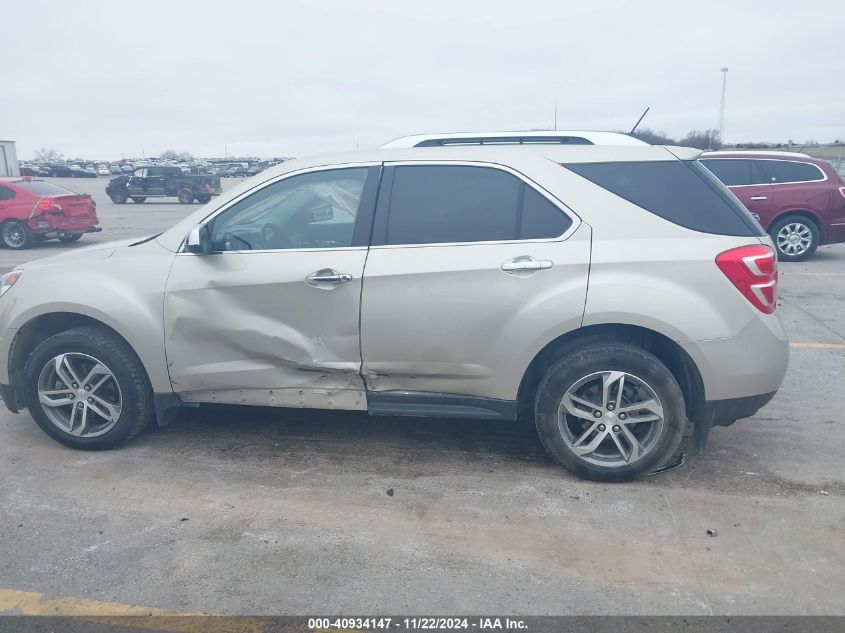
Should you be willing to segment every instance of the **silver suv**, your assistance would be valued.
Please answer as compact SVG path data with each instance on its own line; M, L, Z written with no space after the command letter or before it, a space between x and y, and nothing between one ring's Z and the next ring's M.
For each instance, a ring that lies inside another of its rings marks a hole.
M778 390L787 366L788 341L776 311L777 270L771 240L738 201L697 160L695 150L652 146L549 145L526 146L484 145L397 148L292 161L266 171L231 190L161 235L92 247L30 263L4 276L0 285L0 375L4 400L13 412L25 406L44 431L62 443L85 450L121 446L150 423L168 424L180 406L213 403L367 411L371 414L509 420L530 415L550 456L579 476L606 481L626 480L655 471L675 455L688 420L694 424L694 444L703 446L710 428L752 415Z

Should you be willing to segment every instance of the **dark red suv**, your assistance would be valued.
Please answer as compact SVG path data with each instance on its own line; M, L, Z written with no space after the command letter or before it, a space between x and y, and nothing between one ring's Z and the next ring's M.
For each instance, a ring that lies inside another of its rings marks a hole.
M702 154L701 160L740 200L759 221L771 236L776 246L780 261L801 261L811 256L819 245L845 242L845 183L829 162L802 154L779 152L711 152Z

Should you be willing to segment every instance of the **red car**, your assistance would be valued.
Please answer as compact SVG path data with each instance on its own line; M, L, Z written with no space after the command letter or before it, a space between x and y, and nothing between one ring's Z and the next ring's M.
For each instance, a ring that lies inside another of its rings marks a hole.
M780 152L707 152L699 158L716 177L725 184L760 222L775 242L780 261L802 261L811 256L819 245L845 242L845 187L842 179L829 162L812 158L804 154Z
M0 178L0 240L6 246L13 249L26 249L45 239L56 238L63 242L72 242L77 240L85 233L101 231L96 213L96 204L89 194L78 194L45 180L28 177L14 178Z

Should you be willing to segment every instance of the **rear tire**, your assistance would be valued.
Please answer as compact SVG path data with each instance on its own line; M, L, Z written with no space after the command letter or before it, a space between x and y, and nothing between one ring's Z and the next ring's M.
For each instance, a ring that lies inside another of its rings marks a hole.
M201 204L206 204L210 201L212 196L209 194L201 194L196 196L196 200Z
M132 199L134 203L140 204L145 202L146 198L147 197L141 196L132 196L131 200Z
M37 241L35 236L24 221L11 219L5 222L2 226L2 241L5 246L11 249L18 250L23 250L32 247Z
M55 440L70 447L87 450L99 450L113 448L124 444L147 426L154 417L153 392L144 368L134 351L119 337L104 328L87 326L70 329L50 337L37 346L30 356L24 369L23 400L38 425ZM54 405L43 404L46 399ZM104 411L108 417L99 414Z
M190 204L194 201L194 196L193 192L189 189L182 189L177 192L177 197L179 202L183 204Z
M790 215L780 219L770 227L769 233L774 243L779 260L793 262L804 261L813 255L820 243L820 234L816 223L804 216L796 215Z
M625 343L610 343L585 347L570 353L549 369L538 387L535 403L535 422L540 440L550 455L570 472L587 479L609 482L627 481L645 476L667 463L675 453L681 441L686 421L683 395L673 375L659 359L643 349Z

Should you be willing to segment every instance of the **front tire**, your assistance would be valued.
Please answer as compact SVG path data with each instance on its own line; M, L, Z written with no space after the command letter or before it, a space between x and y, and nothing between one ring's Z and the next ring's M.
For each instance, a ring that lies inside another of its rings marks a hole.
M820 243L820 234L816 223L804 216L792 215L779 220L771 227L769 232L775 245L779 260L793 262L804 261L813 255Z
M126 193L122 191L117 191L109 195L110 199L116 204L123 204L127 202L128 197Z
M36 241L36 237L24 221L16 220L8 220L2 226L2 240L4 245L10 249L19 250L27 249L33 246Z
M142 364L132 349L120 337L103 328L86 326L65 331L50 337L37 346L30 356L24 371L23 400L38 425L55 440L70 447L87 450L101 450L120 446L139 433L153 419L154 411L152 389Z
M535 403L535 421L540 439L549 454L570 472L587 479L609 482L627 481L645 476L668 462L679 446L686 422L683 394L674 377L661 361L645 350L622 342L586 347L571 353L549 369L538 388Z
M193 192L189 189L185 188L178 191L177 194L178 201L183 204L190 204L194 201L194 196Z
M134 203L139 204L144 203L147 197L143 196L132 196L132 199Z

